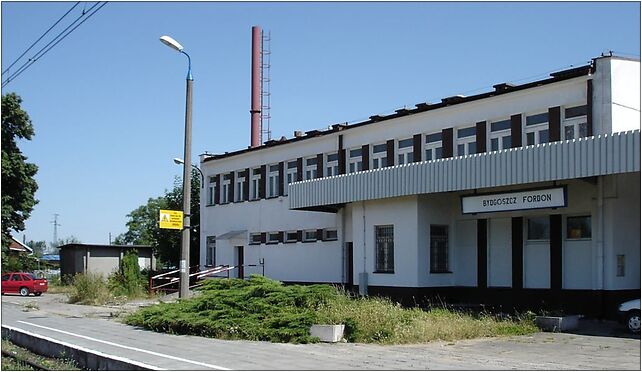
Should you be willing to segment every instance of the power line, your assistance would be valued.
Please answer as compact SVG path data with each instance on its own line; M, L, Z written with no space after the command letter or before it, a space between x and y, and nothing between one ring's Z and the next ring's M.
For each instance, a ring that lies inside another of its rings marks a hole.
M25 55L30 50L45 36L63 19L81 2L79 1L78 1L61 17L46 31L34 42L12 63L3 71L2 72L3 75Z
M14 73L10 76L2 83L2 87L4 87L16 78L54 47L61 41L67 37L67 36L81 25L98 11L108 3L104 2L98 8L84 18L84 19L68 32L61 37L61 35L71 27L86 14L84 13L71 24L60 33L51 41L46 45L24 64ZM98 2L89 8L88 12L90 12L101 2Z

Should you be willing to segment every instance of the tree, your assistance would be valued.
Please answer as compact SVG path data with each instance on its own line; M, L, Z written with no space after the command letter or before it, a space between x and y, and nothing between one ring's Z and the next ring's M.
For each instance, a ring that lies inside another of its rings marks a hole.
M33 251L34 256L39 258L42 257L46 250L47 246L47 245L46 241L35 241L31 240L25 244L30 247Z
M11 231L19 232L25 229L24 222L28 219L37 201L34 196L38 186L34 178L37 171L37 165L26 162L27 158L23 155L18 146L17 139L31 140L34 130L30 119L26 111L21 108L22 99L13 92L2 96L2 115L1 122L2 126L1 139L2 195L1 220L2 224L1 233L2 259L4 265L11 238Z
M175 230L159 229L159 213L160 209L175 210L182 210L183 196L181 179L177 177L174 182L174 187L162 196L148 199L147 203L135 209L127 215L129 220L126 224L128 231L115 237L114 243L120 245L124 244L151 245L163 263L172 266L177 266L180 259L181 237L181 231ZM200 239L200 174L193 168L191 187L191 210L190 257L190 266L197 265L199 261Z

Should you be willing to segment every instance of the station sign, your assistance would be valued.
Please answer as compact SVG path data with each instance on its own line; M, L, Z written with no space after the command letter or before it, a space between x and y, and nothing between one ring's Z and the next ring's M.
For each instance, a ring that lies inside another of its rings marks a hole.
M462 214L481 213L523 210L547 208L567 207L567 199L566 186L558 187L505 193L461 196Z
M183 230L183 211L165 210L160 210L159 223L161 229L174 229Z

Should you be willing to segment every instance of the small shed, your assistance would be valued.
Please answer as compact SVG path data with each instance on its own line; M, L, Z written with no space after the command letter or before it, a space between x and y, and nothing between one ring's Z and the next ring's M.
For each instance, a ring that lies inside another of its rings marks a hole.
M136 250L138 254L138 262L141 269L146 269L155 270L155 258L152 247L148 245L107 245L71 243L59 247L60 265L60 272L61 276L70 275L72 276L78 273L89 273L102 274L104 278L117 271L124 256L129 250Z

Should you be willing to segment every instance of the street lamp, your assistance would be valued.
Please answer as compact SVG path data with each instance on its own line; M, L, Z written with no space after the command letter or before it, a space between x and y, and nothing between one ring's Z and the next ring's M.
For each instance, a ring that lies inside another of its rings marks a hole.
M191 166L198 171L201 177L201 188L205 187L204 186L204 175L201 170L200 168L193 164ZM179 165L180 164L184 164L184 163L183 159L178 158L174 158L173 160L175 164Z
M183 222L180 267L180 279L179 298L187 298L189 291L190 231L190 218L191 214L190 199L191 172L189 167L184 164L191 164L192 104L192 90L193 80L191 72L191 57L183 50L183 46L172 38L168 36L161 36L159 41L188 57L188 70L186 80L186 101L185 124L184 156L183 175Z

